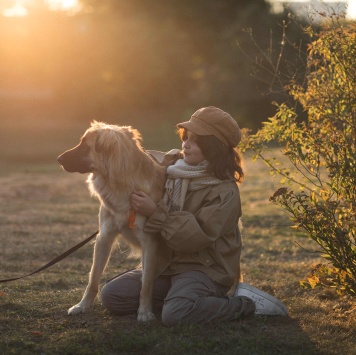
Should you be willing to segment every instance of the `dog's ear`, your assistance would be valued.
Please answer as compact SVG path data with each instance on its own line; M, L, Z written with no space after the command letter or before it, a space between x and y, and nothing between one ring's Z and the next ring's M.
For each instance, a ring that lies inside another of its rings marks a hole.
M126 152L132 144L137 146L141 149L141 140L142 140L140 132L130 126L123 126L113 129L102 129L96 132L95 143L94 148L97 153L102 154L113 154L118 151Z
M95 151L100 154L105 152L105 147L104 142L102 142L99 138L98 136L97 139L95 141Z
M115 131L108 129L103 129L101 130L96 132L95 143L95 144L94 148L97 153L102 154L108 154L114 149L118 142L118 139L117 134Z
M130 126L126 126L125 128L124 126L126 136L128 137L130 141L134 142L139 148L141 148L142 138L141 133L136 129Z
M125 132L126 136L130 139L134 139L135 137L134 133L130 127L126 127L128 128L124 127L126 128L124 132Z

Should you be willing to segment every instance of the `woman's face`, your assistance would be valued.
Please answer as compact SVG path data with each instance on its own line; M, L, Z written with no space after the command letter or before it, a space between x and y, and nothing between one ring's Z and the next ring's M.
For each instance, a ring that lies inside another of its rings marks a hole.
M197 136L195 134L188 130L187 129L185 133L183 136L182 147L185 164L186 163L190 165L196 165L202 162L205 158L200 148L197 144L196 139Z

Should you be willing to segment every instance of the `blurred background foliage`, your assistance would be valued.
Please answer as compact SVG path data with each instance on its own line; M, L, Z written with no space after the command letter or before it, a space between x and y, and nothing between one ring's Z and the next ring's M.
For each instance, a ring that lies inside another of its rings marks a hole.
M303 50L296 55L295 49L299 50L305 47L305 34L290 18L287 13L273 14L266 0L104 0L81 0L81 11L74 13L50 10L43 0L37 0L28 5L28 15L23 17L0 17L0 131L1 149L8 154L18 146L8 134L17 131L22 131L18 142L22 144L30 129L38 134L29 145L47 146L57 140L67 143L59 133L63 129L71 130L74 126L82 132L93 119L119 124L132 125L141 131L149 148L168 149L178 142L174 140L174 124L189 117L197 108L210 105L217 106L231 113L241 126L255 130L259 128L262 121L274 114L276 108L270 102L279 99L279 89L271 86L270 73L254 73L258 80L252 74L252 61L261 55L260 49L269 55L267 59L278 59L282 32L281 24L284 20L290 46L284 48L284 63L291 65L303 59ZM252 32L255 43L251 40L249 28Z

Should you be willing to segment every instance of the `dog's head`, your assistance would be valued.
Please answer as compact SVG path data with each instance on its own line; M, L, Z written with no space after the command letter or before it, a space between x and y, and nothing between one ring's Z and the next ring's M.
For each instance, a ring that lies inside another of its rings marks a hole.
M115 170L114 165L120 164L122 169L128 168L132 154L132 151L142 150L141 143L141 134L136 130L129 126L122 126L110 125L100 122L94 121L89 129L83 135L78 145L58 156L57 160L67 172L92 173L97 172L104 175L111 171Z

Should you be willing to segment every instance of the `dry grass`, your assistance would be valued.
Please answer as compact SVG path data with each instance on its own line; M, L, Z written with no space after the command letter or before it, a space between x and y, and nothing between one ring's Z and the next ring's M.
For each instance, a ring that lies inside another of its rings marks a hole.
M207 354L212 353L235 354L356 354L356 300L346 296L340 298L329 290L302 290L297 282L306 276L312 266L320 261L315 253L308 252L316 248L315 244L290 229L288 217L267 200L280 184L270 177L266 168L260 163L253 164L246 158L246 181L241 187L244 217L244 234L243 271L245 280L277 296L288 306L291 315L287 318L257 318L247 321L199 326L189 326L166 329L158 320L148 325L137 324L135 316L119 317L113 316L104 310L98 301L91 313L70 317L66 316L66 310L80 299L91 263L92 246L88 245L58 264L39 274L22 280L0 285L0 353L7 354L126 354L130 353L149 354ZM97 230L97 216L98 202L90 198L85 185L85 176L64 173L54 161L59 144L54 148L48 143L47 155L53 155L53 162L29 163L25 161L15 164L1 163L0 184L0 278L16 277L36 269ZM116 252L113 257L103 279L108 278L137 264L138 260L128 260L125 253Z

